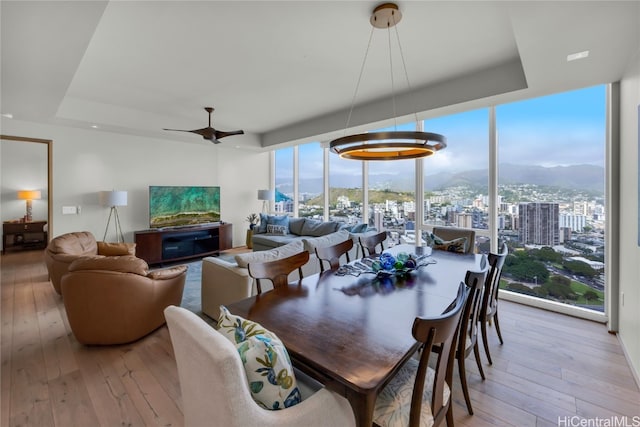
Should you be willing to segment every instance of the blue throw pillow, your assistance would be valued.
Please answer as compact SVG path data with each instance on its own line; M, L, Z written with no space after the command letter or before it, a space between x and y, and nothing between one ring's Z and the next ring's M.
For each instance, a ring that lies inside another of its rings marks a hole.
M367 229L367 224L365 223L361 223L356 225L351 229L352 234L353 233L362 233L366 231Z
M258 228L253 232L258 233L266 233L267 229L267 223L269 215L262 213L260 213L260 222Z
M288 234L289 228L289 216L287 215L277 216L260 213L260 223L258 228L255 234L262 233L267 233L267 229L268 225L274 225L285 226L286 230L286 234Z

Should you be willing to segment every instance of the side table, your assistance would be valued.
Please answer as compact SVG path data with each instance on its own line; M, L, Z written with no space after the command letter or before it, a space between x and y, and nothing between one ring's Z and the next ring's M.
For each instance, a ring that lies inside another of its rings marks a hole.
M48 241L48 233L43 229L48 221L34 221L30 222L3 222L3 242L2 253L9 251L15 251L41 249L46 248Z

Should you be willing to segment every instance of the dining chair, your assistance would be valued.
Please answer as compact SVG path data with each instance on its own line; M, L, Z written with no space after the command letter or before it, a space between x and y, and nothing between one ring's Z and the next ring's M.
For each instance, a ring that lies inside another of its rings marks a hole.
M474 230L469 228L445 227L433 227L432 233L440 238L445 241L451 241L463 237L467 240L464 254L465 253L469 254L471 253L475 253L475 236L476 234Z
M479 321L481 325L481 329L484 347L489 364L492 364L492 361L489 350L487 334L487 324L494 320L496 331L501 344L504 344L499 325L498 314L498 297L499 285L502 271L508 252L508 247L504 242L499 254L489 253L488 257L489 265L489 272L486 278L482 304Z
M309 258L309 251L303 251L297 254L277 260L260 263L249 263L247 267L249 275L256 280L257 293L262 294L261 279L269 279L273 284L274 289L288 286L288 275L295 270L298 269L300 279L303 278L302 266L308 262Z
M468 388L465 363L466 358L473 352L482 380L486 379L482 366L478 342L479 329L478 328L479 322L478 321L482 305L483 291L488 270L487 257L483 255L481 261L481 269L477 271L467 271L465 278L465 283L469 289L469 294L461 318L460 325L460 329L455 357L458 362L459 375L469 415L473 415L473 411Z
M383 242L387 239L387 234L385 230L376 234L365 236L359 236L359 244L363 254L363 257L369 255L375 255L384 252L384 247ZM377 250L378 244L381 249L379 253Z
M400 425L414 427L425 425L439 426L446 419L448 426L453 426L453 416L451 393L452 373L456 339L461 316L468 294L467 286L461 282L459 286L457 297L446 312L436 318L416 318L413 323L412 332L413 337L422 344L422 350L419 355L419 361L412 357L405 363L377 397L374 412L374 424L381 427L396 426ZM429 367L429 359L434 346L439 346L440 350L433 366Z
M315 252L319 262L320 268L320 273L324 272L324 263L325 261L329 263L331 269L337 269L340 265L340 259L343 253L346 257L347 264L350 262L348 251L352 249L353 245L353 240L350 238L342 242L331 246L319 247L315 247Z
M320 388L297 370L296 381L302 398L301 402L293 406L278 410L267 410L257 404L252 397L245 369L238 351L232 342L194 313L181 307L171 306L164 310L177 367L182 399L182 411L184 415L184 427L198 427L208 425L217 425L231 427L259 426L264 427L295 427L303 425L307 427L340 426L355 426L355 418L348 400L324 388Z

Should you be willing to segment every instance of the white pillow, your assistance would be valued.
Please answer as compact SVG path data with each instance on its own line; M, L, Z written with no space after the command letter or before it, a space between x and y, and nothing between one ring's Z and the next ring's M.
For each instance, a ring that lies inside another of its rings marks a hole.
M286 235L287 233L287 227L283 225L278 225L268 224L267 227L267 234Z
M303 251L303 242L298 240L279 247L264 251L259 251L235 255L235 260L238 265L238 267L247 268L249 263L260 263L272 261L289 257L299 253Z
M304 245L304 249L308 251L311 254L315 253L315 247L325 247L332 246L336 244L341 243L349 239L351 234L346 230L341 230L324 236L312 238L306 238L302 239Z
M244 367L252 396L258 404L266 409L273 410L288 408L301 402L301 395L298 388L293 368L287 351L284 345L274 333L265 329L259 324L232 314L222 305L218 322L219 331L236 346Z

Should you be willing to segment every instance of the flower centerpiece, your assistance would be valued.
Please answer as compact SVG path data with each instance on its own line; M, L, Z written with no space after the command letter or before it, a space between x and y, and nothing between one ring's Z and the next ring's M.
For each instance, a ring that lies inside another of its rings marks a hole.
M405 274L425 264L420 263L422 257L417 257L416 255L403 252L398 253L395 257L391 254L387 252L383 252L378 258L379 259L371 261L371 268L375 274Z

